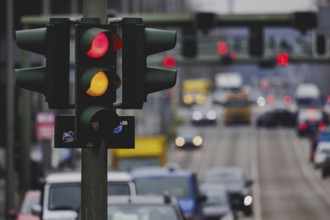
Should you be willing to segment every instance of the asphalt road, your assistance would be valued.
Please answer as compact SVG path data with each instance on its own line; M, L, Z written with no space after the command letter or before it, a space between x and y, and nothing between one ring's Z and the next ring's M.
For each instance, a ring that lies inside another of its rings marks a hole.
M321 180L319 171L315 170L308 160L309 141L306 139L298 138L293 129L287 128L277 128L273 129L257 128L252 124L247 126L242 125L234 126L225 126L220 122L218 126L209 126L199 127L205 139L205 143L202 149L194 151L188 151L176 150L173 146L171 149L170 160L185 169L194 170L198 175L199 180L203 181L206 170L211 167L220 166L240 166L244 168L248 176L253 180L254 206L254 216L251 218L240 216L240 219L271 220L310 220L314 219L321 220L325 220L330 218L330 179Z

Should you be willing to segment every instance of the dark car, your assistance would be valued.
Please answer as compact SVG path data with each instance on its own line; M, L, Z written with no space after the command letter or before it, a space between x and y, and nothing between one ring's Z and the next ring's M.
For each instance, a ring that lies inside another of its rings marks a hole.
M192 106L191 111L191 123L194 125L213 125L217 124L217 113L213 105L209 104L204 104L202 105L196 105Z
M315 108L307 108L305 109L301 109L298 111L296 129L298 136L305 137L310 137L314 135L318 130L324 130L325 127L329 124L324 114L321 109Z
M201 148L203 145L203 138L200 132L197 128L191 127L182 127L177 130L177 135L175 139L175 144L176 148L181 149L188 149L192 150Z
M172 198L166 195L162 196L148 195L150 196L108 196L108 220L123 219L133 219L156 220L183 220L184 218L183 214L175 198Z
M296 123L296 115L295 111L288 106L281 102L276 102L272 107L271 109L260 115L257 119L257 126L260 127L276 127L276 126L293 127Z
M203 209L204 215L204 220L232 220L236 219L236 215L234 211L233 211L231 207L230 198L228 192L225 187L217 184L211 184L203 183L200 187L201 192L206 195L207 199L205 204L204 205Z
M241 167L213 167L215 168L210 168L207 172L206 176L205 183L209 183L222 185L226 188L229 193L232 206L233 209L243 211L246 216L251 216L253 212L253 205L252 184L252 180L247 179L246 175Z
M176 169L172 168L167 169L159 168L160 169L154 168L149 169L145 169L133 170L131 174L136 187L136 195L162 195L166 193L176 198L185 216L185 220L199 219L203 219L203 213L202 206L206 199L205 195L201 194L200 192L196 174L192 171Z
M327 178L330 174L330 155L327 155L324 161L322 162L321 167L321 176L323 179Z

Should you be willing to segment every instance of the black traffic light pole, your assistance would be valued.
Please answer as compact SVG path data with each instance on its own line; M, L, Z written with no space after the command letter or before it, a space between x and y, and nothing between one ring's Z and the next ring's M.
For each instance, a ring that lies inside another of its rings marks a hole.
M80 209L81 220L106 220L107 218L107 148L104 141L99 146L92 148L82 148L82 162L81 174L82 178L81 193L81 211ZM100 18L102 24L106 24L107 20L107 11L108 5L107 0L83 0L83 17L88 18L88 17L93 18Z

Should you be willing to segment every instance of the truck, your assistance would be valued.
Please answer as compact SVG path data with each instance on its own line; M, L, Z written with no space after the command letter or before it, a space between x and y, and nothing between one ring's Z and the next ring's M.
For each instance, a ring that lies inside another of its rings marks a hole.
M246 92L242 91L238 92L234 92L228 93L224 107L224 118L225 124L240 123L245 123L249 124L251 120L252 110L251 102L249 96Z
M214 88L213 101L215 104L219 104L221 105L225 103L226 99L228 93L241 90L243 85L243 79L240 73L234 72L223 72L225 73L220 73L216 74L215 79L215 84Z
M154 135L150 136L137 136L135 139L135 149L113 149L111 153L110 160L111 166L110 164L112 170L124 171L131 172L134 168L145 167L164 167L167 163L167 154L166 137L163 135Z
M189 106L193 105L194 104L204 104L208 95L210 91L211 85L211 81L208 79L201 78L198 78L194 79L187 79L183 81L182 88L182 100L184 105Z

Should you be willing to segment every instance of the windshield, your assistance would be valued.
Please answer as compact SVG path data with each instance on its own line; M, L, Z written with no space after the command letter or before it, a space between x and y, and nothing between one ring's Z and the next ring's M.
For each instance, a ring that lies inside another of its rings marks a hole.
M249 102L246 100L228 100L226 104L227 107L244 107L249 106Z
M188 179L184 177L156 177L158 178L152 177L145 177L141 178L137 178L135 181L137 194L145 195L149 194L162 195L166 192L170 194L172 196L180 198L189 198L192 196L191 189L190 190Z
M126 204L122 205L110 205L108 208L108 220L178 220L180 219L176 213L174 208L172 206L166 205L145 205L129 204Z
M206 205L213 205L215 204L220 205L224 205L228 204L228 200L226 191L225 190L221 190L214 188L216 189L202 189L202 192L207 196Z
M243 184L244 180L244 179L239 173L233 172L226 172L222 173L214 174L209 174L206 179L206 182L214 183L218 183L227 185L232 184Z
M49 192L49 196L48 209L51 210L78 210L80 207L81 197L81 193L80 184L55 184L50 187ZM108 184L108 195L130 195L130 191L128 183L124 182L117 182L119 183L114 183Z
M133 170L134 169L141 167L150 167L159 166L160 164L160 158L154 157L144 157L142 158L129 158L125 159L123 158L119 160L118 169L118 170L123 171L129 172Z

